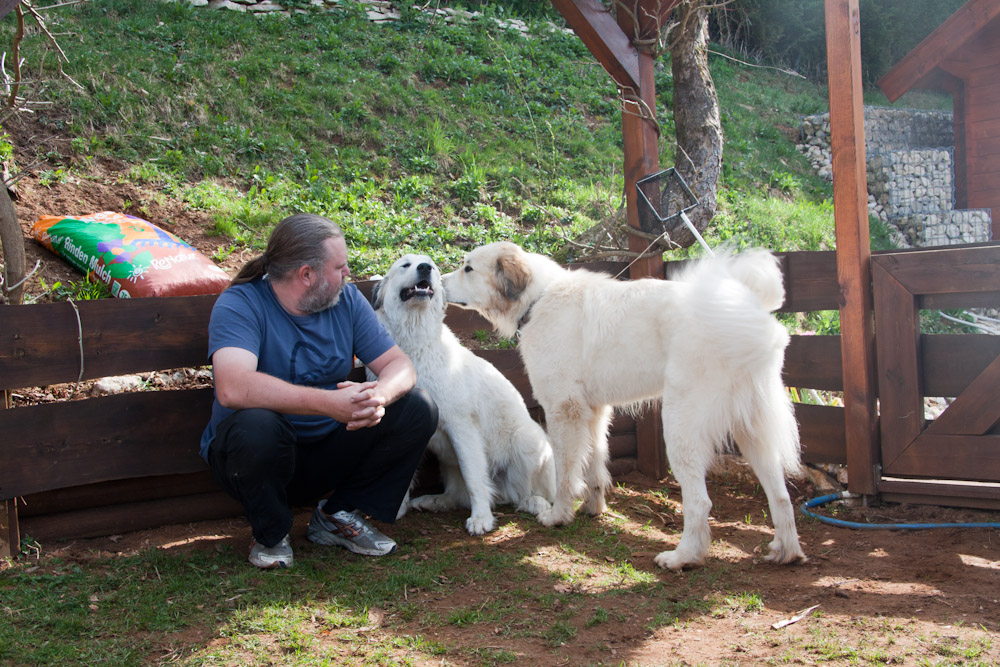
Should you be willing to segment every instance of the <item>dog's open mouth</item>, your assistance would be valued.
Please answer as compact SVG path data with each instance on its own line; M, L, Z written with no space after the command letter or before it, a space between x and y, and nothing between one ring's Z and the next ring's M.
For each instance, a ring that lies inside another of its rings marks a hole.
M431 298L435 292L428 281L424 280L419 282L416 285L400 290L400 299L404 302L412 298Z

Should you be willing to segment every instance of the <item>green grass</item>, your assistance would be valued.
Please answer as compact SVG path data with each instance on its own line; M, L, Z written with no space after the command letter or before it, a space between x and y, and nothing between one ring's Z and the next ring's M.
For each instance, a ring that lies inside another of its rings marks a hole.
M352 245L351 270L359 278L383 272L401 252L421 252L449 268L473 245L499 239L512 240L534 251L555 254L580 232L613 216L621 198L621 115L612 81L576 37L535 23L530 39L508 33L489 20L454 26L409 9L396 25L368 23L361 8L346 1L338 11L262 17L189 8L185 3L92 0L71 11L54 12L59 31L77 36L59 41L70 60L62 68L84 91L57 76L44 36L33 35L21 46L28 63L44 62L52 106L37 112L40 123L71 140L59 150L39 147L43 183L89 174L96 157L111 156L129 164L125 177L210 213L216 230L231 240L230 248L260 249L272 225L294 210L327 215L343 226ZM825 87L775 70L752 68L714 54L709 59L720 98L725 149L719 213L707 237L712 244L763 245L776 250L829 249L834 243L830 185L817 178L795 147L800 115L822 112L827 107ZM673 165L672 78L667 61L657 74L661 165ZM9 40L11 22L0 24L0 39Z

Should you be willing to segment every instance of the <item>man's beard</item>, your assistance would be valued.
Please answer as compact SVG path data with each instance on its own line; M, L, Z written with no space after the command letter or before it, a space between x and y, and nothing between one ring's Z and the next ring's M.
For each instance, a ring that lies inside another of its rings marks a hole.
M299 310L307 314L313 314L325 310L334 306L338 303L343 287L343 282L336 288L332 287L329 281L324 278L322 282L310 287L300 300L298 306Z

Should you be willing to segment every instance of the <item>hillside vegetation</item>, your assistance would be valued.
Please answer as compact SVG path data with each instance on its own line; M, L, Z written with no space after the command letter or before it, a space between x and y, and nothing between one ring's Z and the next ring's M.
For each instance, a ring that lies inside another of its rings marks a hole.
M535 251L572 258L567 241L590 227L620 218L623 197L620 108L613 83L575 35L547 22L533 23L528 38L493 21L487 6L484 19L455 26L416 10L404 10L402 21L373 25L360 6L344 3L340 11L261 16L143 0L94 0L46 13L48 24L68 58L60 77L50 39L36 30L21 46L21 55L46 84L27 95L47 102L33 116L47 131L71 140L57 148L43 140L19 148L35 153L38 162L14 165L40 172L40 182L94 178L94 165L107 156L129 165L121 177L149 186L196 209L208 211L226 241L218 248L216 259L238 250L260 248L272 225L295 210L324 214L343 225L354 251L351 268L357 277L380 273L403 251L424 252L446 267L477 243L509 238ZM710 63L719 94L726 143L719 212L707 237L711 244L761 245L779 250L832 248L833 226L830 186L815 177L795 147L800 116L826 110L826 87L784 71L744 62L714 45ZM674 164L670 64L661 61L657 76L662 167ZM5 19L1 39L10 44L14 23Z

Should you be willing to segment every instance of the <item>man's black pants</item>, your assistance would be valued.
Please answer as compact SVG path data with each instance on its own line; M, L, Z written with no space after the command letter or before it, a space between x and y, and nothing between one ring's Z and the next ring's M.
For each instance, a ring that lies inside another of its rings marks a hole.
M342 425L330 435L315 442L299 442L292 426L282 414L264 409L239 410L221 422L208 451L208 461L215 478L228 493L242 503L256 541L267 547L274 546L290 531L293 521L292 506L310 504L327 495L327 508L359 510L380 521L393 522L428 442L438 423L437 407L426 391L416 388L387 407L383 419L374 427L349 431Z

